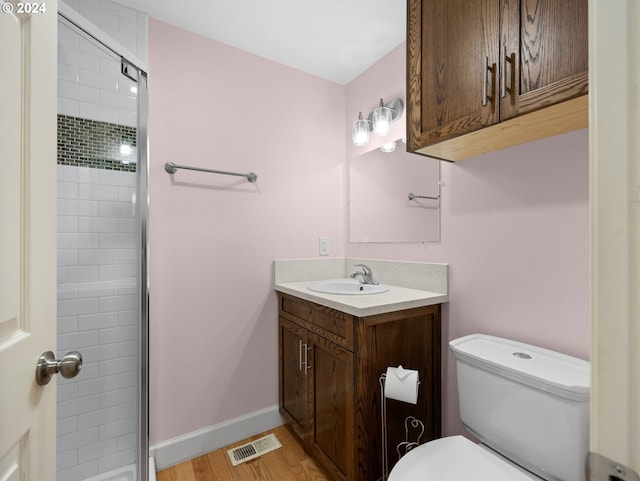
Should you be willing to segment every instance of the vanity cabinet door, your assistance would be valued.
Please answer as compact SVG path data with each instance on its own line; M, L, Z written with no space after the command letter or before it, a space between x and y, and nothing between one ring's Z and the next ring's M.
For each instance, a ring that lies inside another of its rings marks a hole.
M388 366L402 365L420 371L421 381L417 405L398 403L388 405L389 430L389 460L391 464L397 457L395 446L403 439L405 418L410 415L425 421L424 442L440 436L440 305L435 305L363 317L357 317L279 292L279 374L280 412L302 441L306 450L323 466L333 481L378 481L382 477L381 458L381 407L379 378Z
M310 345L309 368L312 372L311 394L313 409L313 450L315 455L335 479L355 480L354 464L356 447L354 433L354 419L356 403L354 387L354 354L346 349L319 336L310 335Z
M289 422L292 428L302 440L308 443L312 430L310 413L309 378L309 370L306 366L305 359L308 359L308 331L285 319L280 316L279 321L279 383L280 411Z

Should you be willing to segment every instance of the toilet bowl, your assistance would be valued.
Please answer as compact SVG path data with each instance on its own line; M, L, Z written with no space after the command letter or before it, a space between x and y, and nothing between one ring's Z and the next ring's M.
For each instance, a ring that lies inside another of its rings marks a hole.
M404 456L395 466L389 476L388 481L423 481L427 480L450 481L530 481L534 480L541 481L539 477L509 462L500 456L460 435L436 439L414 449Z
M485 335L477 334L450 341L450 347L455 357L461 420L465 428L480 441L479 445L460 435L434 440L415 448L398 461L390 473L388 481L417 481L432 480L445 481L541 481L583 481L585 461L588 451L590 364L586 361L523 343Z

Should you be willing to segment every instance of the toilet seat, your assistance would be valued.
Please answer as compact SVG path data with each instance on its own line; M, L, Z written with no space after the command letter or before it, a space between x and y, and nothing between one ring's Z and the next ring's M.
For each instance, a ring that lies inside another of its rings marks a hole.
M422 481L427 480L450 481L479 481L483 480L498 481L523 481L542 480L536 476L512 465L508 461L472 442L466 438L458 435L438 439L419 446L411 451L398 461L390 473L388 481Z

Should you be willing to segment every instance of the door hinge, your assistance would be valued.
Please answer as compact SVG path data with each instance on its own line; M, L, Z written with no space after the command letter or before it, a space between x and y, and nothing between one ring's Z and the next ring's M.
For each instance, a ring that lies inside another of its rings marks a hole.
M640 481L640 477L633 469L611 460L597 453L590 452L588 456L587 469L587 481Z
M128 62L123 58L121 60L121 72L123 75L136 82L138 82L139 76L139 70L133 65Z

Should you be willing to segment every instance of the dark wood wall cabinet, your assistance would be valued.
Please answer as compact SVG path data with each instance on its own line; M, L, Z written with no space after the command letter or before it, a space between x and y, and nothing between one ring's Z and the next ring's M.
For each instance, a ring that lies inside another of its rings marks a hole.
M283 293L278 293L279 307L279 392L280 412L307 449L336 481L376 481L382 477L381 406L379 379L388 366L402 365L406 368L419 370L420 379L417 405L387 399L388 456L390 467L397 461L396 445L404 440L404 419L411 415L425 423L424 442L441 436L441 333L440 304L363 317L355 316Z
M588 1L583 0L407 0L407 150L451 161L459 160L488 152L588 126Z

